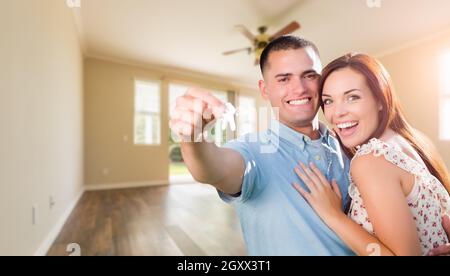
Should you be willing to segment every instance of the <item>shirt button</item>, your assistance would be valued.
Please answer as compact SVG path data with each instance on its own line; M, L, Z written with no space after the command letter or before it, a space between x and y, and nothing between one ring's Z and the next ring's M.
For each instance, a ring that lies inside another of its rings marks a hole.
M315 158L317 161L320 161L321 159L320 155L316 155Z

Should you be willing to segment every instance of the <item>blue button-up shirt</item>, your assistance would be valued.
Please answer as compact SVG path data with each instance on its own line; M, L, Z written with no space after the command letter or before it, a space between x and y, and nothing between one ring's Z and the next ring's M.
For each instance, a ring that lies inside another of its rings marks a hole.
M321 123L320 128L321 137L317 140L313 140L275 120L268 130L262 133L245 135L223 146L236 151L243 157L246 166L240 196L234 197L219 192L220 197L225 201L234 205L238 214L249 255L353 255L353 253L320 218L301 195L292 187L292 183L297 182L306 189L305 185L295 173L294 168L301 162L308 164L313 161L329 181L336 179L343 194L343 209L349 199L347 193L349 182L348 174L349 168L349 160L342 154L337 139L331 135L326 127Z

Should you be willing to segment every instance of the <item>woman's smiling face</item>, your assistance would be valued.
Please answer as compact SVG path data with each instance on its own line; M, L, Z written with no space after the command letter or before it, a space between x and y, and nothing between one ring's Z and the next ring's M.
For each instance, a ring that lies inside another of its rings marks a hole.
M379 112L383 106L377 101L368 85L364 76L360 73L348 67L333 72L329 75L324 84L323 88L322 99L324 106L324 113L327 120L332 124L333 128L340 138L344 146L348 148L352 148L360 145L372 137L379 124Z

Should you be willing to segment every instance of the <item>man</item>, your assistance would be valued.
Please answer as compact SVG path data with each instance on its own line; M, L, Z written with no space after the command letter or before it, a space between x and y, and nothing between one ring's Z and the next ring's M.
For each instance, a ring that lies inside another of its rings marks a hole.
M237 209L249 255L349 255L353 254L333 232L329 229L291 185L294 182L300 182L293 171L299 161L306 164L314 162L330 181L334 178L339 183L341 191L347 191L348 181L349 160L342 155L337 141L323 124L315 125L320 102L318 88L319 79L322 68L318 51L315 45L309 41L292 36L285 36L272 41L265 49L259 61L263 78L259 83L259 88L263 96L276 111L275 120L267 131L259 134L250 134L221 148L202 140L204 127L215 118L219 118L224 112L224 104L212 96L209 92L199 89L191 89L182 97L177 100L177 105L170 123L172 130L185 140L181 144L183 157L192 175L198 182L210 184L217 188L222 199L234 205ZM343 209L349 199L347 193L343 199Z

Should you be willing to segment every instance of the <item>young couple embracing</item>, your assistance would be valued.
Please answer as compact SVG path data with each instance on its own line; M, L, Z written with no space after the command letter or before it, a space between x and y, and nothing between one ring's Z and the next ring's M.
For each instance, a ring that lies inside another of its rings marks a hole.
M178 101L170 122L172 130L184 139L181 146L184 159L191 173L198 182L212 184L219 192L221 198L236 207L249 255L370 255L374 253L381 255L445 255L450 253L449 237L450 233L450 178L444 163L428 139L408 123L397 99L389 74L380 62L368 55L353 53L341 57L322 68L318 49L312 42L293 36L283 36L271 42L262 53L260 64L263 79L258 83L261 94L278 112L268 130L257 134L251 134L220 147L206 141L192 140L194 132L222 115L226 104L213 97L210 92L195 88L189 89ZM322 109L331 129L316 121L319 108ZM276 140L276 151L269 153L260 152L261 147Z

